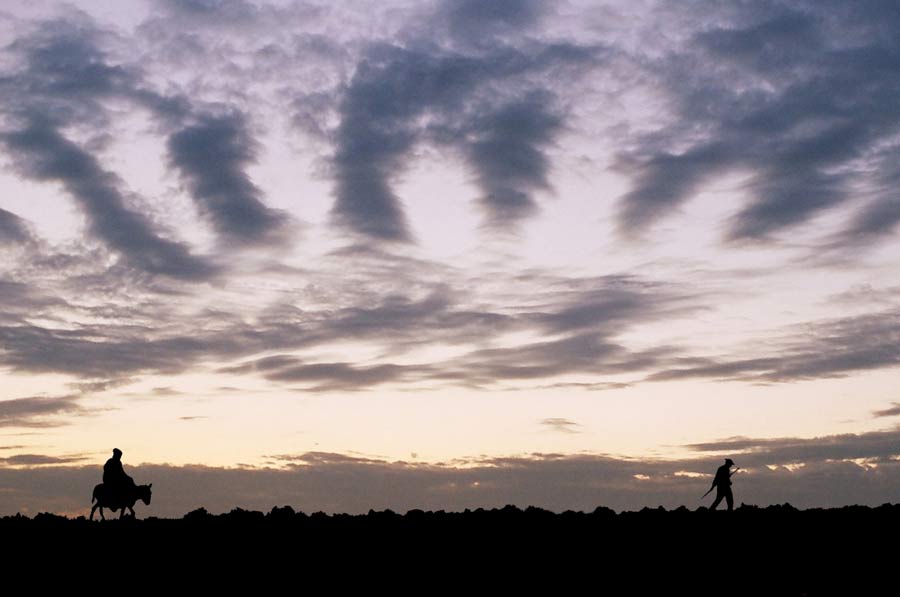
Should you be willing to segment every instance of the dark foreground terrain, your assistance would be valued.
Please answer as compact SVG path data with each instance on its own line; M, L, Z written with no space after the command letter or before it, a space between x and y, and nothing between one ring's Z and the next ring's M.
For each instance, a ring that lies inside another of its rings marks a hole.
M286 506L267 513L239 510L216 516L199 509L179 519L86 521L45 514L1 518L0 529L8 571L38 563L44 571L63 568L82 571L93 580L111 574L148 583L200 583L208 587L254 583L253 594L272 592L290 582L290 592L413 591L424 594L464 591L478 593L531 589L554 594L678 594L699 595L726 594L897 594L899 505L802 510L787 505L762 508L743 506L734 512L649 509L618 514L602 507L590 513L570 512L557 514L534 508L507 508L456 513L412 511L404 515L387 511L358 516L298 513Z

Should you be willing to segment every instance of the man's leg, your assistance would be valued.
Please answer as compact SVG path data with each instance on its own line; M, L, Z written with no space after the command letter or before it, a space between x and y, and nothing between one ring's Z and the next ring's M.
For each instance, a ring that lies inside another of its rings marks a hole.
M733 496L732 492L730 488L728 488L726 494L725 492L725 497L727 505L727 510L732 512L733 508Z
M720 503L724 496L724 495L721 491L717 491L716 497L713 503L710 507L710 510L715 510Z

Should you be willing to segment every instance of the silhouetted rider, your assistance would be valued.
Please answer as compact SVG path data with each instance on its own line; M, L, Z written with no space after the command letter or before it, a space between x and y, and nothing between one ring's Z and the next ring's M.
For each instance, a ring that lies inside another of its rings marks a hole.
M735 463L728 457L723 465L718 468L710 490L716 488L717 492L716 497L710 509L715 510L723 498L726 500L728 512L733 510L733 496L731 488L731 477L733 473L730 469Z
M135 484L132 478L125 473L121 460L122 451L115 447L112 457L105 462L103 469L103 482L114 494L119 494L126 490L135 489Z

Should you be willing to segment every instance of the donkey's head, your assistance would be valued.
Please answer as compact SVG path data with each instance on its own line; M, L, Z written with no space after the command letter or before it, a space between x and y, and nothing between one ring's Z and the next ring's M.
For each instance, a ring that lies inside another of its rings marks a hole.
M137 493L139 498L145 505L149 505L151 501L152 494L151 490L152 486L152 483L148 485L141 485L137 487Z

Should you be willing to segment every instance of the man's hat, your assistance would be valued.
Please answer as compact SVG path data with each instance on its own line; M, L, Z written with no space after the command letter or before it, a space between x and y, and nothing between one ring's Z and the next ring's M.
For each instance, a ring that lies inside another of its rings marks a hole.
M734 465L734 463L732 459L728 458L725 459L725 464L728 465Z
M122 451L120 449L116 448L113 449L113 454L116 455L122 455Z

